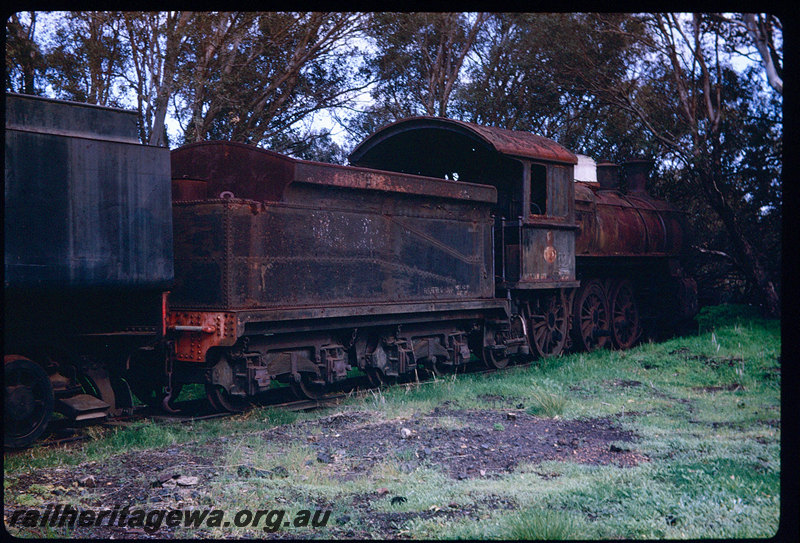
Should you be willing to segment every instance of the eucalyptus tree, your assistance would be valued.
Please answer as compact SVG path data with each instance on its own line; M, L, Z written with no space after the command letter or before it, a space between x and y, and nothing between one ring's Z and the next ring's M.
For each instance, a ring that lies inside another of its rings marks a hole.
M489 16L484 13L431 13L411 12L407 13L381 12L370 15L367 33L373 47L367 55L366 67L370 74L372 83L370 90L373 102L360 114L351 120L348 127L354 139L362 139L382 125L400 118L416 115L447 116L452 114L451 102L463 80L463 72L469 56L474 50L480 32Z
M28 94L39 94L42 90L42 78L45 66L44 58L37 40L37 12L33 11L25 13L12 13L6 22L6 51L5 90L11 92L18 92Z
M681 181L711 210L726 234L726 251L708 247L704 249L727 254L757 292L759 300L768 314L780 314L780 302L775 283L777 276L771 273L767 260L775 257L759 250L761 234L747 225L767 211L745 206L756 185L747 179L780 187L779 168L752 163L748 166L766 173L761 176L744 176L743 156L754 151L770 154L780 153L779 144L781 125L761 126L762 132L747 143L738 137L743 130L756 127L750 122L757 104L765 99L761 90L731 64L731 44L724 39L728 28L716 16L697 13L688 15L655 13L638 16L648 31L639 38L643 54L628 64L628 77L620 84L609 85L598 79L591 88L598 97L628 113L632 121L645 130L661 145L665 157L677 166ZM751 188L742 191L743 183ZM780 117L779 103L776 113Z
M321 110L343 104L362 84L358 81L356 61L357 49L351 42L361 31L366 15L347 13L296 13L223 12L198 14L187 30L186 45L179 59L178 82L174 95L174 102L188 142L217 138L263 145L269 144L281 151L293 140L286 137L296 123Z
M136 97L137 110L140 116L140 140L151 145L167 145L165 124L170 98L176 83L177 67L177 60L186 41L185 36L187 29L194 17L193 12L123 12L122 17L130 52L129 63L130 67L123 75Z
M77 11L64 13L47 47L45 80L54 97L105 106L122 106L127 89L124 80L130 54L129 47L123 36L124 25L120 12Z
M604 158L628 158L633 149L648 145L640 131L631 129L628 119L609 103L603 101L593 90L599 80L605 86L614 86L624 79L627 59L636 54L634 36L642 31L636 20L624 14L554 14L499 13L491 15L480 33L464 84L460 86L453 106L456 116L476 123L516 130L530 131L554 139L573 150ZM615 25L621 32L611 33L602 31L607 25Z

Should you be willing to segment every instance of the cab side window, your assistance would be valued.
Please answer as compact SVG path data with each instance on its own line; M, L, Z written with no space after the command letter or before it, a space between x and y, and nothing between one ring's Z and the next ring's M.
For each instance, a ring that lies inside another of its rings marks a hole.
M543 165L535 164L531 164L530 175L530 214L535 215L545 215L547 212L547 168Z

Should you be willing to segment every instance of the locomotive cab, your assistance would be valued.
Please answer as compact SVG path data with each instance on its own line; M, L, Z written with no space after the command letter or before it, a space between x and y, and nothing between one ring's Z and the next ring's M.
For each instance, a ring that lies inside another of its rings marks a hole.
M498 199L494 210L495 276L498 289L505 290L576 287L574 245L576 229L574 203L573 168L577 161L576 156L552 140L528 133L483 126L444 118L418 117L400 121L383 128L359 145L350 156L350 162L355 165L392 171L491 185L497 189Z

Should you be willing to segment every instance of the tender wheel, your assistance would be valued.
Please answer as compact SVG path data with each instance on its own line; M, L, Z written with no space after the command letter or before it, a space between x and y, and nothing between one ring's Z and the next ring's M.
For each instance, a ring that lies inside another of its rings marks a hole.
M397 376L388 376L380 369L370 367L365 369L367 375L372 386L377 388L395 385L398 379Z
M540 357L556 356L562 353L567 338L568 326L568 313L567 308L559 293L553 293L542 296L528 305L527 315L528 325L528 339Z
M6 447L21 448L31 444L43 434L52 415L54 399L53 390L49 377L42 367L30 360L21 356L8 355L4 356L4 396L4 442Z
M629 280L623 280L613 285L610 298L611 330L614 343L618 349L627 349L633 346L640 337L641 331L640 316L633 286Z
M575 300L573 314L573 339L578 347L587 351L592 351L596 349L605 347L609 340L610 332L610 317L609 304L603 287L598 280L590 280L582 286Z
M500 342L501 346L504 342L501 332L495 333L493 329L486 325L483 326L482 342L471 346L472 350L477 353L482 352L482 361L487 368L502 369L509 365L509 357L504 349L494 349L493 347Z
M312 381L312 376L308 373L301 373L301 382L291 381L290 385L293 391L298 398L312 400L318 400L324 396L326 392L325 386Z
M508 366L509 362L509 357L506 355L502 355L489 347L485 347L483 351L484 355L484 363L487 367L497 369L502 369Z
M205 388L207 399L216 412L224 412L239 413L245 411L250 405L250 401L245 397L233 396L220 385L206 384Z
M163 391L165 385L164 370L164 353L155 351L142 351L133 354L129 362L130 370L124 374L124 378L134 396L147 406L161 408L162 402L165 395ZM173 392L173 398L177 398L177 394ZM114 388L115 396L118 388ZM112 379L112 388L114 383Z

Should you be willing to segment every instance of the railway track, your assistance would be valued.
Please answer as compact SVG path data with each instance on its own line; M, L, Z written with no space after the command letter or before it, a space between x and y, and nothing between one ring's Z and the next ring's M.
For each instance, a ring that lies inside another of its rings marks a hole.
M22 454L31 449L53 449L82 443L94 439L88 429L99 426L105 428L124 428L145 420L149 420L161 424L186 424L200 421L229 418L243 413L215 412L205 398L180 401L173 404L178 413L171 414L150 406L135 406L122 415L113 416L98 424L86 426L69 426L65 419L52 420L48 437L37 442L27 449L6 449L5 455L13 455ZM337 406L344 400L352 398L362 398L374 393L380 388L371 386L366 378L358 377L343 391L330 393L316 400L304 399L290 399L291 393L286 389L279 389L273 396L253 405L252 408L264 407L294 411L309 411ZM465 375L490 374L504 370L482 367L475 369L476 364L472 363L473 369L452 374L447 374L429 379L398 383L391 387L418 387L433 384L438 380L450 378L457 374ZM512 367L526 367L536 361L518 362Z

